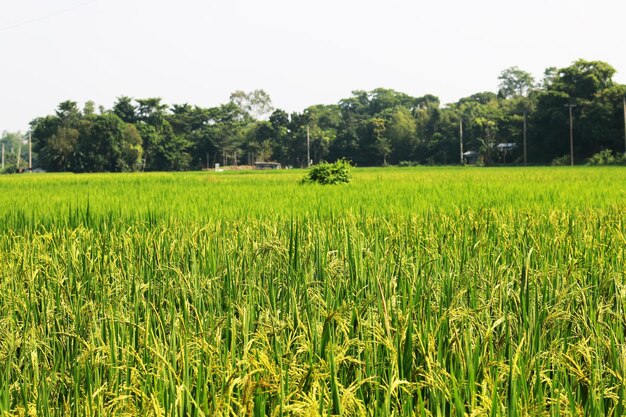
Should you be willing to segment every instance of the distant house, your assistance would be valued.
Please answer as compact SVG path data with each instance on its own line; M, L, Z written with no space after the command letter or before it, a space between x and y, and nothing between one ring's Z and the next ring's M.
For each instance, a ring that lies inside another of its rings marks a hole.
M516 149L517 148L517 144L515 143L500 143L496 145L496 150L503 153L512 151Z
M276 162L255 162L254 167L256 168L254 169L264 170L268 170L281 169L281 164Z
M517 149L517 143L514 143L510 142L508 143L500 143L496 145L496 149L499 153L500 154L502 159L502 163L506 164L507 160L507 154L512 153Z
M463 153L463 157L466 163L469 164L476 164L478 161L479 156L480 156L478 152L474 151L467 151Z

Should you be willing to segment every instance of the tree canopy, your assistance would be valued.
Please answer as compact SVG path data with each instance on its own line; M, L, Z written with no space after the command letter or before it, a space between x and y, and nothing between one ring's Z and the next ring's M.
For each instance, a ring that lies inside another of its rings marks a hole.
M546 164L569 153L569 118L567 105L573 104L575 160L581 162L601 151L624 152L622 103L626 87L612 80L616 70L605 62L580 59L565 68L548 67L538 84L529 73L517 67L508 68L499 73L499 92L479 92L444 106L434 94L415 97L391 89L357 90L337 103L312 105L301 112L290 113L273 107L269 94L262 90L233 92L227 103L211 108L203 108L186 103L169 105L157 97L139 98L120 96L110 109L97 108L93 102L87 102L81 110L76 102L68 100L59 104L54 114L36 118L31 123L37 166L46 170L76 172L198 169L216 164L252 164L257 161L276 161L287 166L306 166L308 130L311 157L315 163L345 158L361 166L391 164L447 164L460 162L459 127L462 122L464 151L474 151L483 164L520 163L522 159L523 119L527 116L529 163ZM20 142L5 132L2 139L6 149L14 149Z

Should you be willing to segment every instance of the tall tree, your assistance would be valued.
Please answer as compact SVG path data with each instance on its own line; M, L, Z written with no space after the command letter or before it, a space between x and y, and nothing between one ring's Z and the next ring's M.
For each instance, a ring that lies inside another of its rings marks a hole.
M415 119L409 110L405 107L399 107L394 110L386 127L386 135L389 140L389 144L393 151L391 155L391 163L397 163L404 160L409 161L416 159L414 154L418 145L418 139L416 135L417 124Z
M21 150L19 157L21 161L27 162L28 154L27 146L20 146L24 141L24 135L20 132L10 132L4 131L0 136L0 148L3 147L4 151L4 167L7 172L12 172L17 168L18 154Z
M232 93L230 97L230 102L236 105L241 110L242 114L255 119L263 118L269 115L274 109L269 95L263 89L258 89L250 92L246 92L242 90L238 90Z
M593 99L596 94L614 85L612 78L616 72L614 68L605 62L599 61L588 61L580 59L576 61L568 67L560 69L551 86L552 90L566 93L570 98L577 99L589 100Z
M137 99L137 128L142 138L144 146L144 169L161 171L173 170L177 171L187 169L191 161L189 151L191 144L185 137L175 132L167 118L167 110L168 106L162 103L160 98L148 98L144 99Z
M68 101L61 102L57 108L56 115L60 122L64 127L75 127L80 120L82 116L77 104L75 101L67 100Z
M80 171L95 172L116 172L137 170L140 166L142 153L141 138L134 126L124 123L117 115L109 113L93 117L90 124L85 124L80 136L80 140L76 145L82 165L75 168Z
M289 114L283 110L277 109L270 115L269 120L272 131L272 140L271 144L272 152L272 159L286 163L288 162L289 148L289 141L290 129L289 131L290 121Z
M499 87L500 95L505 98L509 98L517 96L525 96L534 87L534 79L531 74L514 66L506 69L502 71L498 78L500 82Z
M133 103L133 99L127 96L119 96L115 102L112 110L120 119L127 123L136 123L138 118L136 111L136 107Z
M384 119L376 117L370 120L368 128L371 137L373 148L378 156L382 159L378 163L382 162L383 165L387 165L387 159L392 152L392 148L390 140L386 135L386 128Z
M545 90L539 95L534 119L533 152L538 160L545 163L561 156L569 155L569 109L566 105L574 104L573 119L574 159L580 162L601 150L618 148L621 125L621 121L617 116L621 108L624 86L616 85L612 78L616 71L613 67L603 61L588 61L580 59L568 66L555 71L552 79Z

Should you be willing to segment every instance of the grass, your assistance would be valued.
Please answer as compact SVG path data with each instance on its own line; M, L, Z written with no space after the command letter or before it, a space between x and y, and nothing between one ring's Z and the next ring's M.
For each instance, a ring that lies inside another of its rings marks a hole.
M352 184L335 187L296 184L303 172L110 175L37 175L0 178L0 266L0 415L77 415L307 416L348 415L382 416L507 415L625 415L626 341L626 274L626 170L618 168L563 168L519 169L424 168L356 170Z
M450 213L456 210L491 208L502 210L532 209L542 211L547 209L580 210L600 208L626 201L624 169L617 167L593 168L543 167L530 169L512 168L484 169L458 168L358 169L354 183L339 187L297 184L303 171L198 173L106 174L79 175L69 174L54 174L23 176L7 176L0 178L0 185L4 198L0 199L0 217L3 227L18 228L52 224L59 226L78 221L77 216L87 215L98 223L121 220L128 224L175 219L187 222L205 222L217 220L263 219L342 216L347 213L381 217L393 215L403 216L434 211Z

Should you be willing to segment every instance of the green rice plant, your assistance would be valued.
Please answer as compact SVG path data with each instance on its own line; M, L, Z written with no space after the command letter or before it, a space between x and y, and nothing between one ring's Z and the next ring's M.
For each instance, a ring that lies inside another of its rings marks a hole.
M626 367L626 272L626 172L618 167L479 170L470 168L419 168L355 170L356 181L343 187L299 187L297 172L216 174L196 173L128 175L35 175L0 179L5 198L0 204L0 415L298 416L575 415L624 415Z

